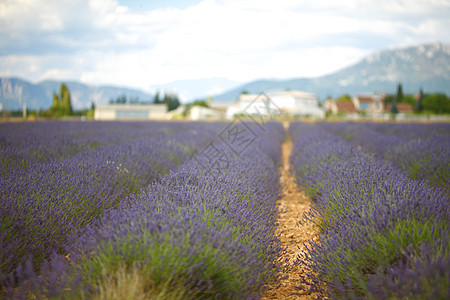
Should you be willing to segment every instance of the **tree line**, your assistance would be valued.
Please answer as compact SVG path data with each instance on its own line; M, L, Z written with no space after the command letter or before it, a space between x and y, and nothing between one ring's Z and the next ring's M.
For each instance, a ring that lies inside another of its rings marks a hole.
M409 103L415 113L425 113L446 114L450 113L450 98L445 94L439 93L425 94L422 88L417 96L404 94L402 85L400 82L397 87L397 94L387 94L384 99L384 104L391 104L390 108L390 112L394 114L398 113L397 103ZM56 117L73 116L74 112L72 107L70 91L65 83L61 83L59 94L53 92L53 98L52 105L49 110L42 112L42 116L47 117ZM121 95L115 98L110 98L109 104L143 104L147 103L159 104L163 104L167 105L169 111L178 108L181 104L177 94L169 92L160 93L158 90L151 101L145 102L140 102L138 97L128 97L125 95ZM337 101L351 101L350 95L346 94L338 98ZM93 102L89 111L95 111L95 106Z
M42 116L45 117L56 118L61 117L72 116L74 115L74 111L72 107L70 91L65 83L61 83L60 90L59 94L53 92L52 104L50 109L42 112ZM174 93L165 92L162 96L158 90L150 102L140 102L139 98L138 96L132 97L128 97L125 95L120 95L115 98L111 98L109 102L111 104L146 104L150 103L157 104L166 104L168 107L168 111L174 110L181 105L180 101L177 95ZM95 105L93 101L89 111L95 111Z
M111 104L147 104L151 103L156 104L166 104L169 111L173 110L180 106L180 101L177 95L174 93L165 92L162 96L158 90L153 98L151 102L145 101L140 101L138 97L128 97L128 99L126 95L121 95L115 98L116 99L111 98L109 102Z
M424 93L423 89L420 89L418 95L406 94L403 91L403 86L400 82L397 86L397 92L394 94L387 94L383 100L384 104L390 104L390 113L395 114L399 113L397 105L399 103L405 103L410 104L412 108L414 113L450 114L450 98L446 94L442 93L429 93L431 94ZM352 97L348 94L344 94L336 99L336 101L343 102L347 102L352 100ZM331 96L327 98L331 100Z
M419 93L416 98L416 96L409 94L404 94L403 87L400 82L397 87L397 94L388 94L384 99L385 104L391 103L391 107L390 112L394 114L398 113L397 103L406 103L410 104L413 109L414 113L427 113L442 114L446 114L450 113L450 98L446 94L442 93L436 93L428 94L424 93L423 89L420 89Z

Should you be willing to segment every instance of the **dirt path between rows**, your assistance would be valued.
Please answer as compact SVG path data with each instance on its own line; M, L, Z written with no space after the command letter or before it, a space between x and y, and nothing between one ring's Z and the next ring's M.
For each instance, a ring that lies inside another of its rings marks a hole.
M292 263L295 259L304 249L303 242L315 239L314 229L311 223L308 223L300 225L297 223L302 220L302 215L310 209L310 202L303 192L299 192L295 177L290 171L289 164L289 158L291 154L293 145L289 135L282 146L282 164L280 168L281 175L280 180L283 196L279 201L280 208L279 221L279 229L281 242L283 247L287 247L287 253L283 256L283 260L288 257L290 267L288 272L281 276L288 275L287 279L281 280L279 286L270 286L262 295L262 300L274 300L281 299L285 300L298 299L314 299L312 294L307 290L302 290L295 287L300 285L300 275L303 274L301 267L295 267Z

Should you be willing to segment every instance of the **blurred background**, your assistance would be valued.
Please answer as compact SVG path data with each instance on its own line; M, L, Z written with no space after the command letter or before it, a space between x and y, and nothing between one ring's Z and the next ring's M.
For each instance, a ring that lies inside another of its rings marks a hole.
M176 94L181 103L210 98L219 101L235 101L243 91L254 93L275 89L281 90L294 89L316 94L321 102L328 98L334 98L346 93L352 96L362 92L395 93L399 83L403 83L404 92L417 93L421 87L430 92L449 93L450 71L449 65L450 49L450 1L426 0L348 0L342 1L320 0L316 1L290 0L178 0L174 1L76 0L0 0L0 73L1 81L0 102L4 109L22 109L24 103L31 109L48 109L52 104L52 94L60 90L61 83L65 82L70 90L74 110L87 109L96 104L105 104L125 95L128 100L153 101L156 92Z

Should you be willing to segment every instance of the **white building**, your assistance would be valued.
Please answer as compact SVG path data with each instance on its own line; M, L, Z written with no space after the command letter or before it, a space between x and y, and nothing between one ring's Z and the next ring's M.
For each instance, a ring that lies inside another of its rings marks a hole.
M319 101L317 96L311 93L299 91L291 90L293 91L270 92L266 94L270 99L282 112L287 114L291 116L309 116L319 118L324 118L325 114L324 110L319 107Z
M99 105L96 107L94 116L95 120L167 120L167 105L163 104L111 104L109 105Z
M238 105L229 107L230 114L227 111L227 118L232 114L262 115L270 117L276 117L281 115L294 116L309 116L319 118L325 118L325 113L319 106L318 97L314 94L298 91L283 91L281 92L273 92L257 94L241 94L239 97Z
M281 112L278 106L276 106L272 100L264 93L258 94L242 94L240 95L237 103L228 107L226 115L227 118L231 118L236 115L247 115L261 117L269 117L271 118L279 116Z
M196 120L215 119L219 119L223 118L223 114L221 112L214 109L201 106L194 106L190 108L189 113L189 119L192 120Z

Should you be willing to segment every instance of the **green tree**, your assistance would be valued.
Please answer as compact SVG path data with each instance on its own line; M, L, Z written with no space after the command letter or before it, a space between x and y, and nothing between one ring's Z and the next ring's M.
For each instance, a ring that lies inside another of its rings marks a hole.
M186 104L183 112L183 116L187 116L190 111L192 107L197 106L208 108L209 108L209 106L207 100L199 99L191 103Z
M73 111L71 103L71 99L69 90L66 84L62 83L60 87L60 92L59 96L55 91L53 94L52 105L48 111L43 111L43 116L50 117L55 117L68 116L73 115Z
M167 105L168 107L168 111L174 110L175 109L180 106L180 102L177 95L176 94L168 93L166 92L163 99L163 103Z
M160 104L161 102L160 97L160 93L158 90L155 94L154 98L153 99L153 103L156 104Z
M396 101L393 101L391 106L390 111L392 114L398 114L398 110Z
M389 94L385 96L383 100L384 104L393 103L395 100L395 96L391 94Z
M401 83L399 83L397 87L397 102L401 103L403 99L404 95L403 92L403 88Z
M440 94L436 93L438 94L432 94L425 96L422 103L423 105L423 110L426 111L439 114L442 113L450 113L450 99L444 94Z
M63 115L69 116L73 115L73 111L71 103L71 97L68 88L65 83L62 83L60 89L60 105Z
M208 108L209 106L206 100L196 100L190 105L193 106L199 106L203 107Z
M115 98L117 99L111 98L109 102L111 104L126 104L127 102L127 97L124 93L123 95L120 95Z
M352 97L348 94L344 94L340 96L337 100L337 101L342 102L347 102L352 100Z
M416 98L413 96L415 95L407 94L403 96L401 103L407 103L411 105L413 108L416 102ZM398 102L400 103L399 100Z
M54 93L53 91L53 99L52 106L51 108L53 109L57 109L59 105L59 101L58 96L55 91Z

